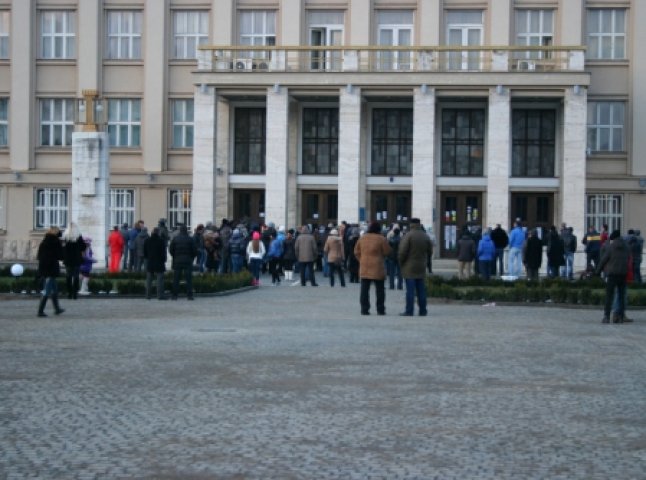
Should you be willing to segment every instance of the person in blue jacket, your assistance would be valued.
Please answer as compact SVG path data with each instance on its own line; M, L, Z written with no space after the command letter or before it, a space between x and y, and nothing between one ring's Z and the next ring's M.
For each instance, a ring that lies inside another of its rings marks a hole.
M525 240L525 233L522 228L520 221L516 220L514 227L510 233L509 238L509 249L508 272L510 275L519 276L521 272L522 264L522 250Z
M491 238L491 229L487 229L479 243L478 242L477 256L479 264L479 269L480 273L485 280L489 280L493 263L495 258L496 252L495 246Z

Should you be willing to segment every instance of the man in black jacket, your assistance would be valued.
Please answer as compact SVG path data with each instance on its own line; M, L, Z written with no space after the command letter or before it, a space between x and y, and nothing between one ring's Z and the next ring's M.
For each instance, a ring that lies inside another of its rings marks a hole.
M496 269L498 269L498 275L502 276L504 273L503 267L504 249L508 246L509 242L508 236L504 229L501 228L501 224L497 224L495 229L493 229L490 237L494 244L495 248L495 258L493 264L492 273L495 277L496 273Z
M179 232L172 240L169 247L169 251L172 257L173 279L173 284L172 299L177 300L180 276L183 270L185 276L187 297L188 300L193 300L192 275L192 265L197 252L194 240L188 234L188 230L186 225L180 225Z
M160 234L160 228L156 226L153 230L152 235L145 240L143 248L146 267L146 298L150 300L151 296L153 275L156 275L157 285L157 298L160 300L166 300L164 293L164 277L166 257L166 248L163 240Z
M617 313L613 316L613 323L624 323L625 304L626 276L628 270L629 248L621 236L619 230L616 230L609 236L610 244L604 249L601 260L595 272L599 275L605 268L606 276L606 296L602 323L609 323L609 318L616 288L617 291L618 305Z

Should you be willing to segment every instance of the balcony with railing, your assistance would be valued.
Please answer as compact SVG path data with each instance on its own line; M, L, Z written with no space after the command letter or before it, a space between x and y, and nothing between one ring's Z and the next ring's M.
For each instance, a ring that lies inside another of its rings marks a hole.
M265 46L261 47L239 46L201 46L198 53L198 72L264 73L268 72L295 73L335 73L344 72L367 73L394 72L434 72L438 73L465 72L512 72L516 73L549 72L583 72L585 46L410 46L406 47L368 46Z

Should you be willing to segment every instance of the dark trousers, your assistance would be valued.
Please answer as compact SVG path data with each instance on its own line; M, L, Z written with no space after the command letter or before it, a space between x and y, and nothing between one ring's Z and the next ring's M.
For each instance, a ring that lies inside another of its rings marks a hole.
M495 257L493 265L491 272L492 275L498 275L502 276L504 273L503 265L504 253L504 248L500 249L498 247L495 251Z
M79 284L80 266L70 267L66 265L66 283L68 295L68 298L73 299L77 299L77 293L79 290Z
M160 299L164 297L164 276L163 272L146 272L146 296L149 300L151 298L152 286L152 282L153 276L156 276L157 294L157 298Z
M314 270L314 262L299 262L300 270L300 275L301 285L306 285L307 280L310 280L312 286L316 285Z
M615 288L617 291L618 308L616 312L618 316L623 317L625 310L625 303L626 282L625 275L608 275L606 282L606 296L604 310L604 316L609 318L615 293Z
M345 279L342 264L328 263L330 283L330 286L334 287L335 281L334 277L336 272L338 272L340 283L342 287L345 287Z
M172 292L173 298L177 298L178 295L180 278L183 272L185 277L186 286L187 298L193 298L192 277L192 265L182 267L176 267L173 271L173 290Z
M424 279L409 279L405 279L406 289L406 306L405 313L412 315L414 312L414 304L415 296L417 296L419 311L420 315L427 315L427 297Z
M586 268L588 272L594 272L596 268L599 263L600 257L600 252L596 252L592 253L588 253L586 257L586 264L587 262Z
M382 315L385 314L385 295L384 280L367 279L361 278L360 283L361 285L360 294L361 314L368 314L370 309L370 299L369 292L370 286L374 281L376 292L376 305L378 314Z
M280 283L280 259L275 257L269 258L268 266L269 272L272 278L272 283Z
M395 280L397 280L397 288L402 290L403 286L403 280L401 275L401 271L399 263L397 260L388 258L386 260L386 264L387 272L389 280L389 287L391 290L395 288Z
M490 279L491 271L491 267L494 262L490 260L479 260L479 270L480 274L484 280L488 280Z

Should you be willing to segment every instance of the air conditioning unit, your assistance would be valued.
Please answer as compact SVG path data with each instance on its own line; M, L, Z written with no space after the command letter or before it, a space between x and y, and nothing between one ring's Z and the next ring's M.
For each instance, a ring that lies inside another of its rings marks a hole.
M519 60L517 66L517 70L533 71L536 69L536 65L534 61L530 60Z
M253 60L248 58L244 58L242 59L236 59L234 62L234 69L237 70L252 70L253 68Z
M268 61L260 60L262 61L257 61L255 66L256 66L257 69L262 70L267 70L269 69L269 65Z

